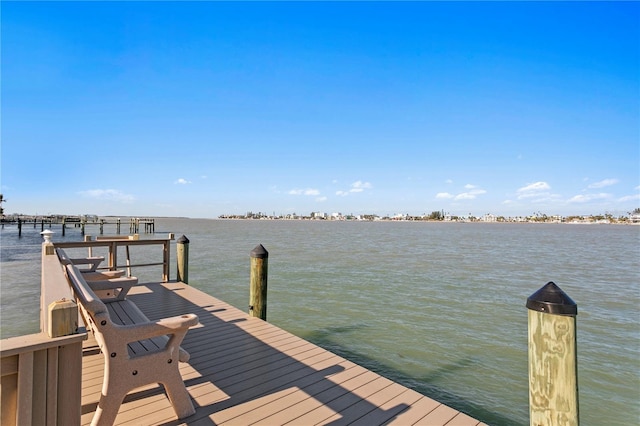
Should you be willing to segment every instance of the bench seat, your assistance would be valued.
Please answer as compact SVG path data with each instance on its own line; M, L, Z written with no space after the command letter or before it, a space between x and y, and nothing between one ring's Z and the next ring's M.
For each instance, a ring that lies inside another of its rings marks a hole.
M112 321L119 325L134 325L149 322L148 318L140 310L135 304L128 299L123 300L118 300L111 302L105 304ZM162 350L167 345L168 337L164 335L129 343L127 344L129 356L134 357L148 353ZM190 357L189 353L181 347L179 347L179 362L188 362Z

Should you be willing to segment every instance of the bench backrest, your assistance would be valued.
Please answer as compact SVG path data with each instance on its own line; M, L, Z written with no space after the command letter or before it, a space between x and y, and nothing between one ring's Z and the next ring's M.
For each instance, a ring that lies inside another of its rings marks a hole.
M61 263L61 264L66 265L73 263L64 250L60 248L56 248L55 250L58 257Z
M113 327L114 325L111 320L109 313L106 306L98 296L94 292L86 282L78 268L72 264L66 264L65 269L68 280L76 297L79 308L80 308L87 327L100 334L105 327Z

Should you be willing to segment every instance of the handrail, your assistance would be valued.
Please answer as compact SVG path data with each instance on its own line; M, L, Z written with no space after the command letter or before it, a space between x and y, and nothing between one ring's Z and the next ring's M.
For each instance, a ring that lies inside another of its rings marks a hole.
M168 282L170 270L170 243L175 238L173 233L166 238L142 239L125 239L121 237L101 237L101 239L72 242L54 242L55 247L62 248L82 248L107 247L109 250L107 267L102 269L115 270L120 267L126 267L130 272L130 268L135 267L151 266L162 265L163 269L162 274L162 282ZM162 262L152 263L131 264L129 259L128 246L141 246L143 245L162 245L163 249L163 257ZM127 251L127 265L118 265L117 252L118 247L126 247Z

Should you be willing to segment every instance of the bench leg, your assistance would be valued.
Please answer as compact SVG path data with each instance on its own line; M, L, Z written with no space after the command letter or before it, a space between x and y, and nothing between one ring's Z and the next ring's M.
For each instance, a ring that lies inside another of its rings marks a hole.
M181 419L193 415L196 411L194 407L190 396L187 390L178 368L171 369L171 372L161 384L163 385L170 401L178 418Z
M90 426L111 426L114 422L123 400L127 393L127 391L122 391L118 393L111 392L106 397L103 391Z

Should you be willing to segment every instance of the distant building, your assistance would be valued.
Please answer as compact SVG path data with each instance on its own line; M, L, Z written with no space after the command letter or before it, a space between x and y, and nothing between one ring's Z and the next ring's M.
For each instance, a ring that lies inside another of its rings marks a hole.
M486 222L495 222L497 221L497 217L495 215L491 214L485 214L481 219L481 221Z

